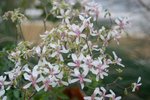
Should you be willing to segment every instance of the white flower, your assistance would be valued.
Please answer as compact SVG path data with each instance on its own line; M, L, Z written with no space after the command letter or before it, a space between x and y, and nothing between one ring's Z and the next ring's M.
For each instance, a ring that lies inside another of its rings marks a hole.
M106 96L106 92L107 92L105 88L104 87L100 87L100 96L101 94L100 100L105 100Z
M59 66L57 65L52 65L50 64L47 69L46 67L44 70L49 76L50 77L54 78L55 79L59 78L60 77L60 73L61 73L59 69Z
M82 65L84 65L84 69L87 70L93 71L94 70L93 61L93 60L90 55L87 55L83 60L84 64Z
M133 87L132 92L135 92L136 89L137 91L142 84L141 82L140 84L141 78L142 77L139 77L136 83L133 83Z
M103 42L103 46L108 46L108 43L110 39L110 35L112 35L108 33L107 36L100 35L100 39L101 38Z
M99 88L95 88L95 89L92 95L91 96L87 96L83 98L86 100L101 100L100 97L100 92Z
M40 74L45 74L43 75L47 74L45 71L45 69L49 66L51 66L51 64L45 60L47 59L43 57L44 58L39 59L38 64L34 66L33 70L39 71L37 72ZM23 69L25 70L25 71L29 73L32 71L27 67Z
M12 85L14 84L14 79L15 81L18 77L19 76L20 76L22 72L21 67L22 66L17 66L19 67L16 67L12 70L7 72L3 72L7 75L8 75L8 77L10 81L6 83L8 84L8 86L6 90L9 90ZM26 65L25 64L25 66L26 66ZM23 67L24 67L24 66L23 65Z
M76 68L82 67L83 66L82 62L84 58L83 54L80 54L80 56L78 58L76 54L73 54L71 55L72 57L73 62L70 62L69 61L68 66L72 66Z
M42 49L40 46L37 46L35 49L36 52L39 57L40 57L45 54L47 49L45 45Z
M76 36L76 44L79 44L80 40L80 37L85 38L86 38L86 35L82 33L85 28L85 26L83 24L81 27L77 25L74 24L70 26L69 27L71 31L67 34L70 35Z
M92 16L94 21L98 19L100 14L102 10L102 6L100 6L100 4L94 2L91 2L87 3L87 5L85 7L86 12Z
M83 22L84 27L89 27L91 30L93 27L93 23L90 22L91 17L89 17L87 18L81 15L79 15L80 20Z
M6 80L6 76L0 76L0 97L2 100L6 100L7 98L8 97L4 96L5 92L5 85L7 85L11 83L9 82L4 81Z
M27 74L28 73L24 73L24 76L25 80L31 81L22 88L26 89L28 88L32 85L38 92L40 90L39 86L36 84L42 81L42 78L38 78L39 74L36 70L32 70L32 72Z
M61 37L60 41L64 42L65 40L67 42L68 41L68 37L67 36L68 30L67 30L63 28L67 28L63 25L59 27L61 27L62 28L57 30L60 35L60 39Z
M67 10L65 13L64 9L60 9L60 12L61 16L55 16L58 18L62 19L62 23L64 23L64 22L68 24L71 22L69 22L71 10Z
M63 86L68 86L68 83L62 80L63 79L58 79L56 82L57 85L60 86L65 85Z
M45 31L44 34L40 35L41 39L45 41L47 40L47 37L48 39L51 34L52 36L52 32L53 33L55 29L54 28L50 30L52 31Z
M114 56L114 63L118 64L119 66L126 67L122 64L121 63L122 59L120 58L118 58L118 57L114 51L112 52Z
M115 21L119 28L120 29L124 29L125 26L129 23L127 18L125 17L120 17L115 20Z
M16 50L18 51L14 52L11 52L9 56L8 57L9 59L15 63L20 63L20 57L21 51Z
M52 47L54 50L54 52L49 56L52 57L57 57L62 61L64 61L63 57L61 53L68 53L70 51L68 50L63 46L60 45L60 41L58 41L58 44L53 44L51 43L49 44L51 48Z
M76 77L75 79L70 80L69 84L70 83L74 83L78 81L79 81L82 89L84 88L84 82L91 82L91 80L84 77L86 77L88 73L88 71L86 70L84 70L83 73L80 73L78 69L75 68L74 71L74 73L70 75Z
M44 87L44 91L47 91L51 89L52 85L53 84L53 86L57 86L52 83L54 82L53 81L55 80L51 77L45 77L47 78L42 77L43 79L42 78L43 84L40 89L43 89Z
M121 33L115 30L111 31L111 34L114 39L117 43L119 46L119 40L121 37Z
M56 80L56 84L59 86L63 85L68 86L68 82L63 81L63 72L61 71L58 76L57 75L58 80Z
M102 29L92 31L91 34L91 36L98 36L102 35L102 32L106 31L106 29L103 25L101 28Z
M108 94L105 96L111 98L111 100L121 100L121 96L116 97L116 95L111 89L110 92L112 94Z
M110 66L108 65L104 62L103 64L102 59L102 58L99 57L98 60L97 60L93 62L95 67L96 67L96 72L92 74L96 74L96 81L99 81L99 76L102 80L104 77L104 76L108 76L108 72L107 74L108 71L107 68Z
M97 47L99 46L97 45L93 45L91 41L88 41L87 44L85 44L81 50L82 51L90 49L92 52L92 50L99 51L101 49Z
M2 77L4 76L0 76L0 97L2 97L5 93L4 85L5 85L6 76Z
M59 11L61 7L60 8L61 4L61 3L57 1L52 1L52 9L49 11L55 16L57 16L58 12L57 14L58 9Z

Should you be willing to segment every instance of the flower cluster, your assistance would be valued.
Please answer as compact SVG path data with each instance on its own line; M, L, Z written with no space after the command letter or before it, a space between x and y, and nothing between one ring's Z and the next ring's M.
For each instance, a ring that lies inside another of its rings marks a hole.
M103 26L102 28L98 29L95 28L94 21L100 20L101 17L105 17L102 14L102 8L99 4L92 2L88 2L84 0L80 2L81 6L79 10L79 8L74 9L75 3L72 3L59 0L53 0L52 4L53 4L52 10L50 12L58 18L62 20L60 24L55 28L54 27L51 31L47 31L41 36L42 42L35 46L27 42L20 42L14 51L10 52L9 59L14 62L15 66L11 71L5 72L5 76L0 76L0 96L6 98L4 95L6 86L8 91L12 87L17 87L20 81L17 80L23 80L23 84L22 88L26 90L30 88L38 91L42 90L47 91L51 90L53 88L61 86L67 86L73 83L79 83L82 89L86 87L86 83L90 84L91 82L95 81L99 82L109 75L109 70L112 65L120 66L125 67L121 62L121 58L119 58L113 50L111 54L108 54L106 51L110 41L114 39L118 43L119 43L118 39L121 38L121 33L123 32L124 26L128 23L126 19L120 18L115 20L116 24L115 27L111 27L108 29ZM94 92L91 97L86 97L83 99L90 100L103 100L106 98L110 98L113 100L120 100L122 97L116 97L115 93L110 89L110 93L106 93L106 89L102 87L100 88L96 88ZM133 91L142 84L134 83L134 87ZM7 74L8 76L8 82L5 81ZM19 76L23 76L23 78Z
M14 22L20 22L25 19L27 18L21 13L20 14L20 9L15 9L14 11L10 11L6 12L3 16L3 19L6 20L11 19L13 23Z
M91 96L87 96L83 98L86 100L103 100L107 99L116 100L121 100L121 96L119 96L117 97L115 93L111 90L108 91L111 93L107 94L107 90L103 87L97 88L99 87L95 88L95 89L92 95Z

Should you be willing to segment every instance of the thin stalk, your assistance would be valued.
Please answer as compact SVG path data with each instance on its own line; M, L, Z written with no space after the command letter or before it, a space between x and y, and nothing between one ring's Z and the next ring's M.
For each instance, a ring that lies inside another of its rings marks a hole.
M22 40L25 41L25 39L23 35L23 32L21 27L21 23L18 23L19 31L20 34L19 34Z
M34 91L29 97L28 100L31 100L33 96L38 92Z

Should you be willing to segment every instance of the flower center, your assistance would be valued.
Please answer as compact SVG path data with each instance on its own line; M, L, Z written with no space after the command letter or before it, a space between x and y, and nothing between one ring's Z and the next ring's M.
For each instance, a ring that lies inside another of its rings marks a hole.
M80 60L76 60L75 62L77 67L80 67Z
M83 83L83 77L84 76L80 75L79 76L80 83Z

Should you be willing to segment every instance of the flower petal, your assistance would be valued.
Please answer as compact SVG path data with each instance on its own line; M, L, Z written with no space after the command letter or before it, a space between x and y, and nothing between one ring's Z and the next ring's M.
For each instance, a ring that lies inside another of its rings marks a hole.
M73 79L68 82L70 83L74 83L80 80L78 79Z
M0 91L0 97L4 95L5 94L5 90L3 89L1 90Z
M30 82L30 75L29 75L26 73L24 73L24 76L25 80L29 80Z
M29 83L27 84L22 88L26 89L30 87L32 83Z
M71 55L74 62L77 60L77 56L74 54Z
M67 64L69 65L67 66L76 66L76 64L71 62Z

